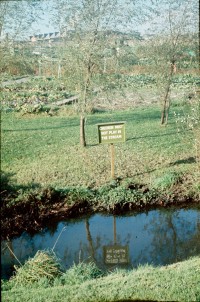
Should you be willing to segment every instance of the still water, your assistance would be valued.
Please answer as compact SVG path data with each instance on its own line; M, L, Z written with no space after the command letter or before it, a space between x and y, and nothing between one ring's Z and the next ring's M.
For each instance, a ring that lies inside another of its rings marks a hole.
M132 213L127 216L108 216L97 214L79 219L70 219L56 223L51 222L49 226L41 232L33 236L26 233L10 242L3 241L1 245L1 265L2 278L8 278L12 273L14 264L19 264L13 255L22 263L30 257L34 256L38 250L54 249L55 253L60 259L62 264L65 269L80 261L95 261L100 268L107 270L111 270L117 267L123 267L128 269L136 267L140 264L165 265L186 259L191 256L200 255L200 209L174 209L154 210L143 213ZM14 255L10 252L13 251Z

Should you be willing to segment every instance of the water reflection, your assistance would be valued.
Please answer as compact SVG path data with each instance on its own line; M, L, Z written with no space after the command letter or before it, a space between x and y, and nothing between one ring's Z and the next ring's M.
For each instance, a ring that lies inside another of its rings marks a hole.
M105 246L103 246L104 262L105 264L110 265L118 264L116 265L128 264L129 262L129 246L127 245L123 246L117 243L117 237L116 222L116 218L114 215L113 220L113 245Z
M9 276L13 269L13 265L18 263L17 259L22 263L27 259L34 256L37 251L52 248L61 260L64 268L67 269L74 263L81 261L94 261L103 269L112 269L120 265L126 268L136 267L140 264L150 263L156 265L168 264L185 259L191 256L200 254L200 209L182 209L180 210L158 210L138 214L134 213L130 215L121 217L103 216L99 214L81 219L63 221L57 224L51 223L51 227L36 235L32 236L25 233L20 237L9 242L3 241L1 247L2 277ZM115 249L117 251L109 250L107 259L116 259L112 261L105 261L105 247ZM119 262L120 257L127 260ZM113 256L114 254L118 253L118 256ZM11 252L14 252L15 258Z

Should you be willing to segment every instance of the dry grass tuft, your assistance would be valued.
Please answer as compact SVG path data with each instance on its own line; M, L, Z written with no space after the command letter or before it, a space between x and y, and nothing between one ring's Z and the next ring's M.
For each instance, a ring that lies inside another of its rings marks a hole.
M15 266L16 271L15 275L11 278L15 286L22 285L26 285L34 283L40 281L41 279L46 277L47 279L52 280L56 277L61 275L60 265L56 256L52 251L38 251L34 257L30 259L27 260L24 265L19 267Z

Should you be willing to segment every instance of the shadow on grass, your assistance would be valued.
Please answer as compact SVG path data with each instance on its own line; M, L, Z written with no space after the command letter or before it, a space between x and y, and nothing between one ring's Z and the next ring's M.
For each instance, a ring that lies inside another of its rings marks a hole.
M96 144L88 144L87 143L86 148L89 147L95 147L101 144L97 143L94 143Z
M118 121L123 121L128 122L139 123L142 121L156 120L160 121L160 114L159 110L152 108L154 109L148 110L142 110L139 112L132 111L128 112L121 113L117 112L111 112L107 111L107 112L96 113L87 117L86 122L86 127L89 126L96 126L96 124L103 123L113 122ZM80 123L79 121L79 117L74 118L70 118L66 117L64 123L62 120L59 126L47 125L46 127L34 127L30 128L14 129L1 129L6 132L23 131L53 130L68 127L79 127ZM47 124L49 124L50 120L48 120ZM56 117L57 120L60 117ZM50 118L53 119L53 117Z
M1 179L0 194L2 194L4 192L10 190L8 191L12 191L14 190L13 186L10 183L10 178L16 174L12 173L7 173L1 170Z
M49 127L48 126L46 127L30 128L14 129L2 129L3 132L16 132L25 131L23 132L28 131L34 131L55 130L63 128L73 127L77 127L79 126L79 122L77 123L70 123L70 124L66 122L66 124L57 126Z
M149 138L155 138L160 137L174 135L178 133L176 132L171 132L167 133L163 134L164 133L153 135L147 135L135 137L125 139L127 140L125 141L134 140Z
M141 172L136 173L131 176L130 174L130 177L132 177L144 175L148 173L150 173L160 170L159 168L154 168L156 169L152 169Z
M127 142L133 140L145 139L150 138L154 138L166 136L175 135L178 133L176 132L168 132L170 133L166 133L162 134L164 133L153 135L148 135L140 136L136 137L126 138L125 142ZM86 146L90 147L93 147L99 145L99 143L95 143L97 144L89 144ZM182 132L184 132L183 130Z
M94 124L110 122L119 121L119 120L129 122L131 121L135 123L136 122L144 121L149 120L160 120L160 111L156 109L151 109L153 110L141 110L139 113L134 111L135 110L128 112L126 111L125 113L111 112L108 111L107 114L109 116L102 116L102 115L107 113L105 112L97 115L93 117L92 115L90 118L91 121L90 124Z
M133 140L141 139L146 138L155 138L160 137L173 135L177 135L177 131L173 131L175 132L161 133L153 135L146 135L137 137L127 138L126 141ZM185 133L187 131L189 132L190 130L181 130L183 131L179 131L179 135L181 133Z
M10 173L2 171L1 172L1 182L0 195L2 195L7 192L8 193L16 193L19 189L26 191L24 190L33 189L37 189L41 188L41 185L38 183L30 183L26 185L22 185L14 184L13 183L11 179L15 174L16 173Z
M178 160L169 164L169 166L173 166L183 164L189 164L196 163L196 159L193 157L189 157L185 159Z
M140 302L138 301L149 302L160 302L157 300L145 300L141 299L143 300L139 299L132 299L128 300L115 300L110 302L132 302L130 301L134 302L132 301L137 302L137 301Z

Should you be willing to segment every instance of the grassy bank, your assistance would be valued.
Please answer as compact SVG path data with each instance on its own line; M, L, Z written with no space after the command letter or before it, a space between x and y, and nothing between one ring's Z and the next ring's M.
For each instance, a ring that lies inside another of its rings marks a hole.
M3 301L31 301L35 302L50 301L54 302L59 301L68 301L72 302L79 301L87 302L94 301L156 301L200 301L200 258L196 257L171 265L161 267L143 266L137 268L129 271L121 270L116 270L111 273L104 274L92 263L89 265L82 263L75 265L65 272L61 272L58 265L55 260L44 254L38 253L34 258L29 260L20 268L18 268L16 275L7 282L3 281L2 292L2 297Z

